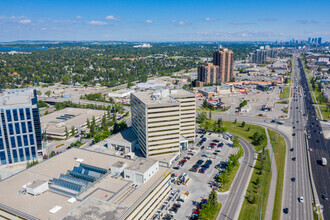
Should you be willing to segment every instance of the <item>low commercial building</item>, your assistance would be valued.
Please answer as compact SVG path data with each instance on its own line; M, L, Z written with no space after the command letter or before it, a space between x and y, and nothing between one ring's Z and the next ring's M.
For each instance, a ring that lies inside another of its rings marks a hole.
M219 86L208 86L195 88L198 92L199 93L208 98L217 96L220 97L225 97L229 96L238 95L239 94L239 90L235 89L233 86L229 85L223 85Z
M115 150L124 152L126 154L130 152L134 152L138 150L139 148L137 142L138 142L138 138L137 137L133 131L132 127L130 127L104 140L107 144L107 147L115 149Z
M5 213L8 218L42 219L150 219L163 203L164 199L168 197L170 192L170 173L168 168L158 166L158 161L147 158L142 158L135 161L106 154L78 148L73 148L49 159L0 182L0 214ZM34 190L41 186L40 191L31 194L27 192L23 186L31 187L31 182ZM41 188L46 184L49 188Z
M46 132L47 137L58 139L66 139L66 128L69 132L69 137L71 134L71 129L73 126L78 134L82 130L86 129L87 125L87 118L91 121L94 116L96 122L100 122L102 118L106 111L100 110L87 109L73 108L64 108L64 109L51 113L42 117L41 118L42 132Z

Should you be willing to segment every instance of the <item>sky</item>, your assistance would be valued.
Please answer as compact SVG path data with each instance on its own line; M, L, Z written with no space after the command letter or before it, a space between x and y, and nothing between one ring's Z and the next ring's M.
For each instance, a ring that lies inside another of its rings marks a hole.
M5 42L21 40L106 41L139 41L143 42L174 41L269 41L282 40L286 41L292 39L305 40L309 37L322 37L324 41L330 41L330 0L303 0L297 1L287 0L173 0L51 0L0 0L0 42Z

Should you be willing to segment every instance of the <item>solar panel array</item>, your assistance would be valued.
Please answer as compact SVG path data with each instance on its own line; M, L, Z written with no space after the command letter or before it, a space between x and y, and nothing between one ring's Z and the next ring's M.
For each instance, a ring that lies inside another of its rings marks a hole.
M102 168L86 164L82 163L80 163L80 167L81 167L85 169L87 169L91 171L95 171L95 172L103 174L107 173L107 169Z
M63 174L61 174L60 177L60 179L76 184L81 185L85 187L87 186L89 182L84 180L80 179L70 176Z
M59 179L54 178L53 181L53 187L52 188L59 191L71 194L73 194L71 190L75 191L78 193L88 187L90 183L92 183L108 172L108 171L109 170L98 167L86 164L80 163L79 167L74 166L73 170L69 170L68 169L67 174L61 174ZM64 188L68 189L69 190L64 190Z
M54 178L53 181L54 184L57 185L70 189L75 191L80 192L82 187L83 186L79 185L69 182L59 179Z
M67 174L68 175L72 176L76 178L77 178L91 182L94 182L95 181L95 177L90 176L88 175L73 171L68 171Z

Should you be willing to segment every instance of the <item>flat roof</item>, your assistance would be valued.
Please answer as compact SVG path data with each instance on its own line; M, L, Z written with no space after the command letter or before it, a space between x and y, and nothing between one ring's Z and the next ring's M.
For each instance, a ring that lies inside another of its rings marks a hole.
M105 111L101 110L88 109L76 108L70 108L68 107L54 112L41 117L40 120L41 120L42 130L46 130L48 134L56 134L63 135L65 132L65 127L66 127L70 130L72 126L77 127L81 126L85 123L87 122L87 118L91 121L94 115L95 118L100 117L104 115Z
M182 89L177 89L179 90L171 90L170 95L170 96L174 98L189 97L195 97L195 93L193 92Z
M126 129L121 131L118 133L104 140L107 141L115 140L117 141L130 143L138 139L134 132L133 131L132 127L130 127Z
M145 105L150 106L175 105L179 105L180 103L180 102L168 96L160 98L161 99L152 99L151 96L154 92L134 92L136 93L131 93L136 97L140 100L140 101L144 103Z
M34 181L26 186L26 187L34 189L38 187L47 182L49 182L44 180L38 179Z
M150 188L161 178L163 178L168 169L160 167L158 172L146 183L141 185L137 188L131 187L134 182L123 179L123 177L115 178L111 174L105 175L89 188L76 197L77 201L73 203L67 201L72 197L51 189L38 196L34 196L29 194L20 194L19 191L23 189L23 185L38 179L45 181L56 178L70 170L75 166L79 166L81 164L75 160L78 158L84 159L83 163L107 169L119 161L129 164L135 164L135 161L106 154L78 148L73 148L55 156L0 182L0 208L7 207L12 212L20 213L26 216L42 219L58 219L66 217L66 219L85 219L100 216L115 216L114 219L120 219L131 208L137 204L140 199L147 195ZM49 211L56 206L63 207L52 215Z
M146 171L152 166L159 161L153 159L147 158L142 158L140 157L135 161L127 166L125 169L130 170L132 170L140 173L144 173Z
M23 88L19 89L7 89L2 93L0 93L0 106L6 108L4 107L9 107L9 108L13 106L22 107L30 105L32 105L31 99L34 98L33 91L33 89L29 88Z
M121 161L117 161L116 163L112 165L112 167L121 168L124 166L125 162Z

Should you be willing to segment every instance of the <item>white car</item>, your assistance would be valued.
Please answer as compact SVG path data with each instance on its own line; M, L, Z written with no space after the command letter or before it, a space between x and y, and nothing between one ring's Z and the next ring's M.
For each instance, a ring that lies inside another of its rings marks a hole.
M298 200L299 202L303 203L304 202L304 198L303 197L299 197Z

